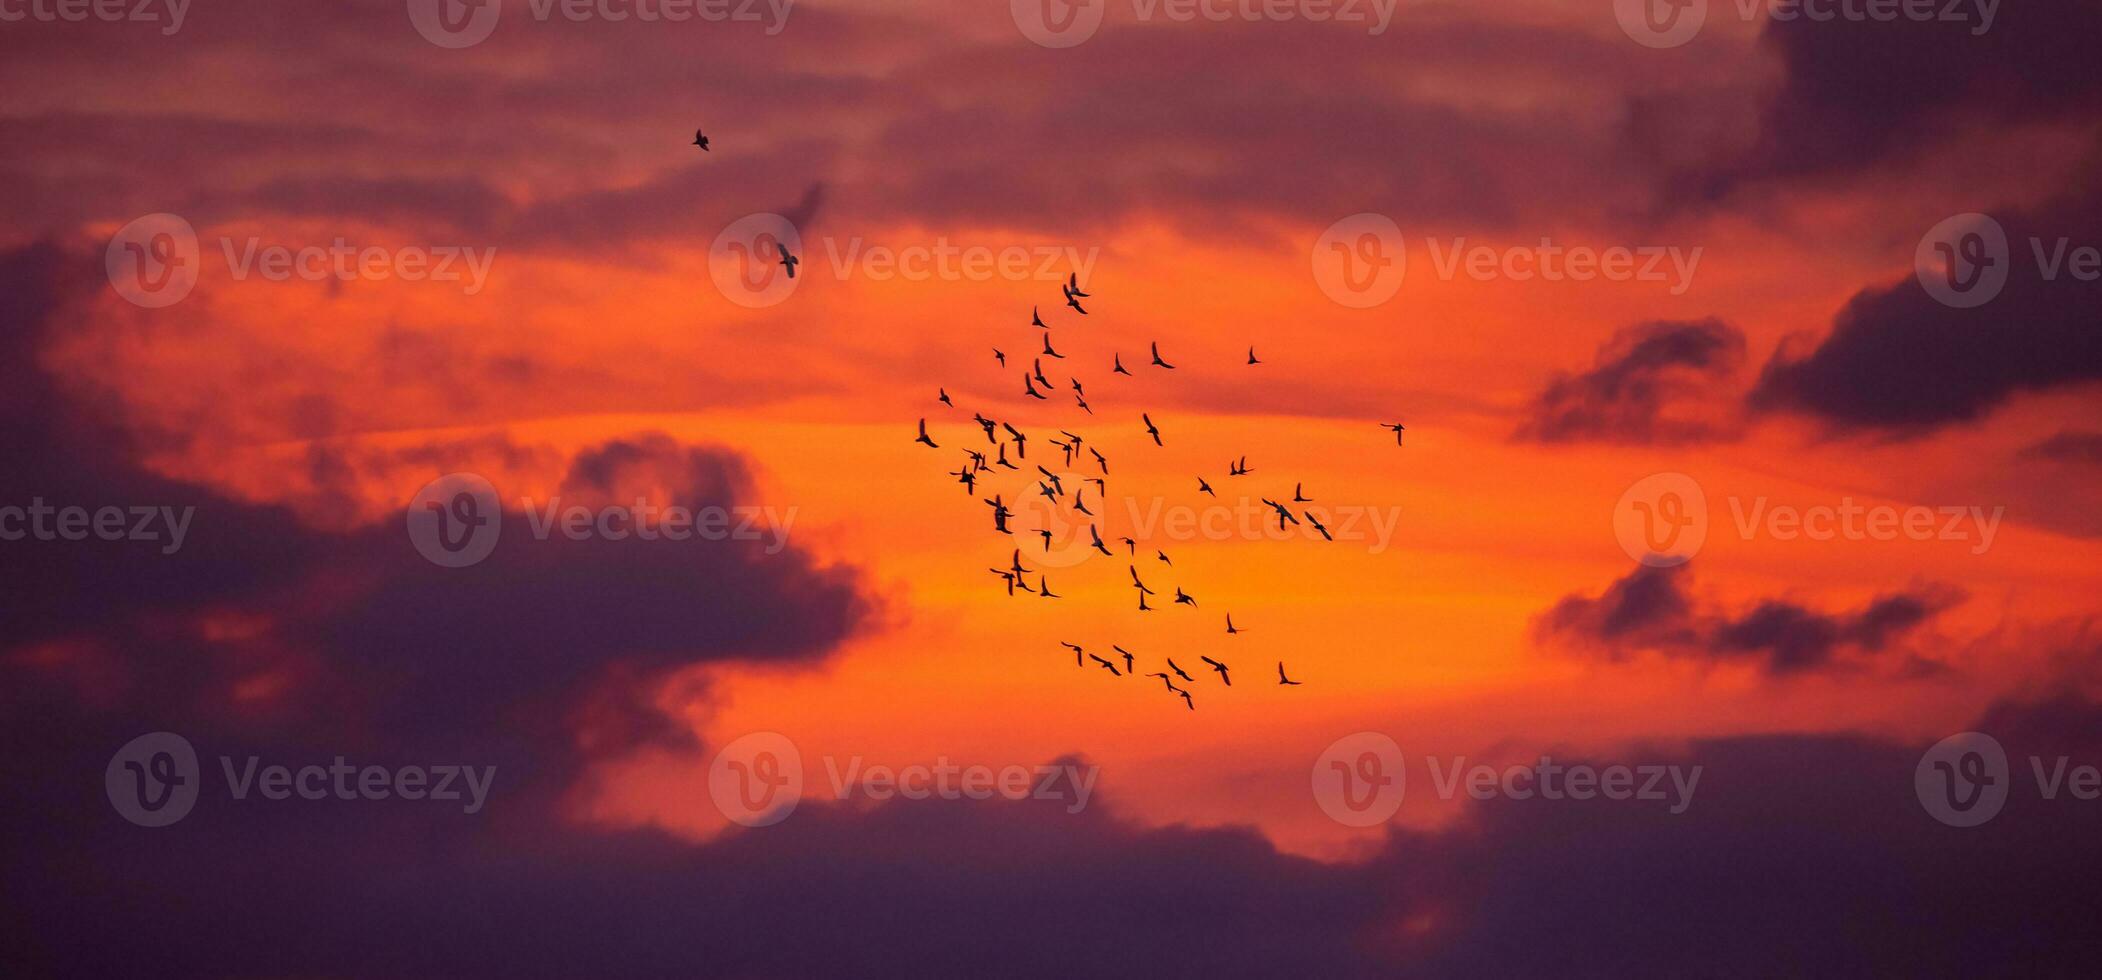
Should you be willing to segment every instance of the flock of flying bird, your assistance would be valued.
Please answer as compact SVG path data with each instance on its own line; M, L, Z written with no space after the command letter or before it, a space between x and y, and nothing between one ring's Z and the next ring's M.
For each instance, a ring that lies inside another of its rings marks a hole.
M993 453L966 447L964 465L950 473L975 498L979 474L1023 469L1030 437L1010 423L994 420L974 411L973 418ZM1095 486L1098 502L1105 501L1108 458L1076 433L1060 429L1062 439L1044 438L1061 452L1068 468L1085 452L1101 473L1069 489L1060 475L1039 464L1033 464L1040 475L1035 491L1055 509L1064 502L1076 514L1095 518L1084 497L1090 483ZM1030 325L1041 329L1041 350L1022 377L1024 396L1046 401L1060 390L1044 372L1043 359L1066 360L1052 345L1049 326L1033 306ZM1003 581L1009 597L1018 591L1044 598L1063 598L1051 589L1046 572L1037 569L1035 587L1026 580L1032 571L1023 564L1021 547L1015 547L1008 567L989 570ZM1117 658L1103 658L1072 642L1063 642L1074 653L1076 666L1086 667L1089 661L1117 677L1138 676L1136 655L1113 643ZM1196 680L1170 658L1164 658L1167 669L1143 675L1162 679L1167 690L1194 711L1194 699L1187 688L1177 686L1176 679L1194 688ZM1295 516L1288 504L1262 498L1275 512L1280 527L1300 524L1300 516L1327 541L1335 539L1310 511ZM1017 515L999 494L984 502L990 509L994 531L1013 536L1009 521ZM1074 274L1060 288L1067 306L1083 317L1089 313L1079 301L1089 298ZM1135 563L1128 567L1140 612L1154 610L1147 598L1158 594L1145 584ZM1077 408L1093 416L1083 380L1072 376L1068 383ZM1115 556L1092 519L1087 524L1090 548L1103 556ZM1208 656L1198 657L1229 688L1232 684L1228 664ZM1176 371L1153 341L1147 368ZM1165 446L1160 429L1144 411L1139 419L1155 446ZM941 445L930 435L925 417L919 420L916 443L938 450ZM1229 478L1252 473L1245 456L1228 463ZM1173 604L1197 608L1197 598L1175 586ZM1055 532L1048 528L1036 530L1047 557L1054 547ZM1281 660L1276 665L1278 685L1297 686L1302 683L1289 677ZM1111 374L1134 377L1114 352ZM957 406L945 388L937 388L937 401L952 410ZM1295 482L1291 505L1313 502ZM1243 632L1229 612L1225 618L1226 633L1233 636ZM1218 497L1211 485L1199 475L1196 492ZM1135 561L1137 541L1121 536L1128 557ZM992 355L999 368L1007 367L1007 353L994 347ZM1400 445L1404 424L1385 423ZM1156 549L1156 559L1172 569L1173 563L1164 551ZM1251 345L1245 364L1262 365Z
M1010 423L996 421L974 411L973 418L998 456L990 462L985 452L966 448L967 463L953 474L974 498L978 474L1001 468L1020 471L1021 466L1009 459L1007 449L1012 444L1017 459L1026 459L1027 435ZM1061 451L1069 467L1084 448L1102 473L1073 488L1070 507L1078 514L1095 517L1085 504L1086 483L1095 484L1098 502L1106 497L1107 458L1075 432L1059 430L1064 439L1045 439ZM1031 325L1043 330L1041 350L1023 377L1025 396L1046 401L1059 390L1042 369L1043 358L1067 359L1052 346L1049 329L1038 308L1032 307ZM1013 550L1010 568L990 570L1004 580L1009 597L1018 590L1045 598L1062 598L1049 587L1048 576L1039 570L1035 589L1027 583L1019 546ZM1118 645L1110 647L1123 659L1121 671L1114 660L1088 653L1078 644L1064 642L1074 653L1076 666L1085 667L1087 659L1118 677L1137 677L1136 656ZM1190 690L1176 686L1176 677L1194 688L1196 680L1167 656L1165 670L1145 674L1162 679L1168 691L1181 697L1187 708L1195 710ZM1067 497L1062 478L1038 463L1038 492L1056 507ZM1089 313L1079 301L1090 298L1072 274L1061 287L1065 305L1083 317ZM997 494L987 502L996 532L1013 535L1007 521L1015 515ZM1141 612L1154 610L1146 598L1154 595L1133 564L1128 567ZM1232 685L1229 665L1208 655L1198 657L1228 688ZM792 279L800 260L784 243L776 242L780 263ZM1262 498L1275 511L1280 527L1301 523L1285 504ZM1092 417L1083 382L1076 376L1068 380L1077 406ZM1152 342L1147 368L1176 371L1177 366L1163 358L1157 342ZM1092 520L1088 525L1091 548L1104 556L1114 556ZM1164 446L1161 431L1146 412L1140 418L1155 446ZM1228 463L1229 478L1252 473L1245 456ZM938 449L923 417L919 422L916 443ZM1328 542L1335 539L1311 512L1302 512L1307 522ZM1197 600L1178 586L1172 603L1197 608ZM1299 686L1302 682L1290 679L1281 660L1276 667L1279 686ZM1055 534L1049 528L1038 530L1047 556L1052 550ZM1111 374L1135 377L1114 352ZM696 129L693 145L705 152L711 150L709 138ZM938 388L938 402L954 410L956 404L944 388ZM1384 423L1400 446L1404 424ZM1296 482L1291 503L1312 503ZM1245 632L1226 614L1225 631L1229 636ZM1218 497L1202 476L1197 477L1198 492ZM1136 558L1136 540L1122 536L1128 557ZM1003 370L1007 364L1007 353L994 347L993 358ZM1246 365L1262 365L1252 346L1247 351ZM1156 559L1172 568L1173 564L1164 551L1156 549Z

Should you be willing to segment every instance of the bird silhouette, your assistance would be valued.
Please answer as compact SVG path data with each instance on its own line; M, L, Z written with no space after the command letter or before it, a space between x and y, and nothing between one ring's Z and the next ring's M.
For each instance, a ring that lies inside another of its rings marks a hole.
M1113 645L1112 649L1121 654L1125 661L1126 665L1126 672L1131 674L1134 661L1134 655L1117 645Z
M695 135L693 144L704 151L709 151L710 147L710 143L709 138L705 136L701 130L697 129Z
M1312 498L1303 497L1302 483L1295 483L1295 490L1293 498L1293 502L1297 503L1312 502Z
M998 447L998 458L996 461L996 465L1005 467L1011 469L1020 469L1017 465L1008 460L1005 453L1006 445L1001 443Z
M1165 361L1161 356L1158 350L1157 342L1152 342L1151 347L1152 359L1151 364L1167 369L1174 369L1175 366Z
M1238 461L1230 461L1229 466L1229 476L1235 476L1246 475L1251 471L1246 462L1246 456L1241 456Z
M1263 502L1275 510L1279 519L1279 528L1283 529L1287 521L1295 525L1299 524L1299 520L1290 513L1284 506L1267 498L1261 498Z
M1012 533L1006 523L1007 519L1013 516L1012 512L1004 506L998 494L991 500L983 502L993 508L993 514L995 525L995 529L1001 533Z
M785 244L777 241L776 245L780 256L779 264L785 268L788 278L794 279L796 275L796 268L800 261L796 256L792 255Z
M945 388L938 388L938 400L942 403L950 407L954 407L953 402L950 397L946 393Z
M1172 561L1168 558L1163 551L1157 549L1156 553L1158 560L1172 567Z
M1136 588L1142 593L1148 595L1154 594L1152 590L1144 585L1136 571L1135 566L1128 566L1133 581Z
M1132 374L1121 364L1120 355L1113 355L1114 362L1113 373L1129 376Z
M1090 525L1089 530L1091 538L1091 547L1102 554L1108 556L1112 554L1106 547L1094 525Z
M1310 512L1306 512L1306 517L1311 526L1320 533L1325 540L1334 541L1333 537L1325 526Z
M1231 686L1231 681L1228 672L1228 666L1207 656L1200 656L1200 659L1209 665L1214 671L1218 673L1227 686Z
M1244 630L1236 628L1229 612L1226 618L1226 631L1229 635L1236 634Z
M1005 364L1005 357L1004 352L994 347L993 351L1000 366L1004 368Z
M1173 662L1172 658L1165 658L1170 669L1178 676L1187 682L1193 682L1193 678L1177 665Z
M1261 363L1256 356L1252 345L1248 350L1248 357L1246 363L1249 365L1256 365Z
M1405 425L1398 423L1385 423L1383 425L1391 430L1395 433L1397 446L1402 445L1402 436L1405 429Z
M1025 374L1025 393L1031 397L1041 400L1047 400L1047 396L1038 391L1035 386L1034 381L1030 376Z
M1197 608L1197 601L1178 587L1175 589L1175 603L1180 604L1187 604Z
M914 442L926 445L932 448L939 448L938 444L933 441L928 435L924 418L919 420L918 431L918 435Z
M1146 603L1146 593L1141 593L1139 599L1138 610L1142 612L1147 611L1152 611L1152 608Z
M1213 489L1203 478L1199 477L1199 488L1200 492L1212 495L1216 497L1217 495Z
M1048 325L1041 320L1037 307L1032 306L1032 325L1040 328L1044 328L1048 329Z
M1278 675L1280 685L1297 686L1303 682L1291 680L1287 677L1283 664L1280 660L1278 663Z
M1073 294L1068 294L1066 298L1066 305L1074 309L1083 315L1087 315L1087 311L1077 302L1077 298Z
M1077 284L1077 273L1069 273L1069 280L1061 289L1069 297L1088 297L1092 294L1081 291Z
M1026 436L1010 424L1002 422L1002 426L1013 439L1017 449L1018 456L1026 459Z
M1088 654L1088 657L1109 671L1114 675L1121 676L1121 673L1112 662L1093 654Z
M1057 352L1053 348L1050 342L1048 333L1042 334L1043 340L1043 355L1061 359L1065 356Z
M1089 451L1094 457L1103 474L1107 475L1108 471L1106 459L1101 452L1090 447Z
M1047 577L1040 575L1039 595L1044 598L1059 598L1060 596L1050 591L1048 587Z
M1147 431L1158 447L1163 445L1159 431L1155 425L1150 421L1150 415L1146 413L1142 413L1142 417Z
M1185 702L1188 709L1194 712L1194 705L1190 692L1177 690L1177 692Z
M1087 509L1084 505L1082 494L1084 490L1084 486L1076 489L1073 505L1075 510L1080 513L1091 517L1095 516L1093 512Z
M1080 645L1061 641L1061 645L1070 648L1075 652L1076 658L1076 666L1083 666L1082 657L1084 650Z

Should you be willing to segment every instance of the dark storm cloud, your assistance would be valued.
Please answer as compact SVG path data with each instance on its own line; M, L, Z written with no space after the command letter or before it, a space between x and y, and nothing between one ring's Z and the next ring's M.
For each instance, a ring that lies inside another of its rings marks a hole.
M1741 331L1713 318L1700 321L1659 321L1622 328L1598 351L1593 368L1580 374L1557 376L1529 408L1515 438L1549 443L1586 442L1677 444L1718 438L1729 434L1728 421L1714 417L1714 408L1702 409L1699 404L1720 394L1744 362L1745 342Z
M537 535L516 495L503 497L505 530L489 559L466 569L439 568L415 552L399 518L340 529L318 529L281 508L255 505L147 473L132 462L130 441L94 405L68 397L39 366L48 337L78 315L73 303L101 277L88 261L41 244L0 257L0 384L7 412L0 420L0 505L149 506L193 513L180 547L164 553L162 542L24 539L0 547L0 614L7 622L4 698L18 717L41 717L84 692L137 722L217 735L266 721L288 745L348 739L381 747L477 745L492 753L531 753L546 773L570 773L582 761L561 730L565 717L591 700L634 698L607 685L648 688L677 667L714 661L810 661L859 628L874 609L851 569L823 566L779 535L714 541ZM734 454L644 434L584 450L543 506L651 505L730 511L755 502L744 462ZM488 459L486 440L403 449L404 458L425 458L431 478ZM307 458L310 476L352 476L344 459L324 453ZM242 705L235 689L260 677L279 687L276 697ZM222 636L206 624L216 620L252 624ZM500 445L496 459L517 458L521 450Z
M1718 193L1743 180L1795 176L1849 176L1879 164L1902 160L1923 149L1954 140L1984 137L2013 123L2092 117L2102 110L2102 78L2092 70L2093 39L2102 35L2102 6L2080 0L2041 0L1999 5L1989 31L1975 33L1979 23L1940 19L1768 20L1760 44L1778 60L1783 78L1765 106L1759 137L1743 160L1712 177L1711 190Z
M1961 592L1941 587L1919 587L1878 597L1856 612L1820 612L1786 600L1764 599L1739 615L1707 607L1685 591L1691 566L1656 567L1644 565L1612 584L1600 596L1568 595L1535 621L1535 633L1548 644L1623 662L1645 653L1715 663L1750 662L1772 677L1854 666L1890 650L1908 633L1962 600ZM1915 655L1904 666L1909 670L1931 669L1931 662Z
M1938 301L1913 277L1857 293L1837 316L1830 334L1808 351L1781 350L1765 367L1749 399L1753 409L1802 412L1841 431L1873 431L1908 435L1978 419L2017 394L2102 381L2102 281L2080 278L2070 264L2075 249L2102 246L2102 198L2092 183L2031 212L2011 212L1997 217L2008 238L2005 288L1983 305L1961 310ZM2091 157L2081 173L2102 175L2102 157Z
M206 801L179 825L154 831L131 826L110 813L95 781L108 747L42 743L0 765L50 786L33 814L18 807L25 782L0 783L0 821L18 853L5 899L9 963L37 975L121 976L150 961L156 975L623 976L1227 976L1442 977L1707 975L1730 963L1793 976L1969 976L2017 963L2030 975L2078 975L2102 949L2091 925L2102 846L2091 832L2093 802L2040 796L2029 758L2102 761L2102 708L2065 696L2042 703L2000 702L1967 726L1999 737L2009 753L2009 800L1994 821L1965 831L1938 824L1915 797L1914 773L1928 740L1902 743L1844 735L1753 736L1697 741L1677 752L1550 753L1559 765L1675 765L1700 776L1681 813L1655 802L1498 797L1470 804L1456 827L1434 833L1394 828L1374 854L1330 864L1281 854L1252 829L1142 828L1103 802L1072 814L1059 802L896 801L858 808L807 799L786 822L693 845L653 834L558 826L543 809L467 818L401 806Z

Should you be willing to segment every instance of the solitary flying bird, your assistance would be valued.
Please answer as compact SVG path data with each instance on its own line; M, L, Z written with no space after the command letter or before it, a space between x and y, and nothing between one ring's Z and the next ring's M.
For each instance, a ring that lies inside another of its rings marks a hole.
M1242 631L1236 627L1229 612L1226 618L1226 632L1231 635Z
M1042 353L1047 356L1063 359L1064 355L1056 352L1050 344L1048 332L1043 335L1043 349Z
M1142 413L1142 418L1149 434L1158 447L1163 445L1158 428L1151 422L1150 417L1147 413Z
M1037 308L1032 306L1032 325L1042 328L1048 329L1048 325L1041 321Z
M924 417L919 421L918 436L914 441L917 443L925 444L931 448L939 448L938 444L933 441L929 436L926 429Z
M939 401L946 405L953 407L953 402L950 397L946 393L945 388L938 388Z
M800 260L789 252L785 244L777 241L777 249L781 257L780 264L786 269L788 278L793 279L796 274L796 267Z
M996 348L993 351L1000 366L1004 368L1005 364L1005 356L1003 352Z
M1081 291L1077 284L1077 273L1069 273L1069 282L1062 287L1062 291L1069 297L1075 296L1085 298L1091 295L1083 291Z
M1174 369L1175 366L1163 360L1159 354L1157 342L1153 342L1151 345L1152 358L1151 363L1156 366L1168 369Z
M1187 682L1193 681L1193 678L1189 675L1181 668L1173 662L1172 658L1167 658L1167 664L1173 672Z
M709 151L709 139L697 128L693 145L697 146L704 151Z
M1206 656L1200 656L1200 659L1211 666L1220 676L1227 686L1231 686L1231 683L1227 665Z
M1297 503L1312 502L1312 498L1307 498L1303 496L1302 488L1303 484L1299 483L1295 483L1295 490L1293 502Z
M1199 479L1199 486L1200 492L1212 495L1216 497L1217 495L1213 489L1201 476Z
M1306 514L1306 518L1317 531L1328 541L1335 540L1326 527L1309 511Z
M1121 363L1120 355L1113 355L1114 362L1113 373L1130 376L1131 374Z
M1282 685L1299 686L1302 682L1290 680L1287 676L1281 661L1278 661L1278 669L1279 683Z
M1252 346L1248 349L1248 358L1246 363L1250 365L1256 365L1262 363L1257 359Z
M1405 429L1405 425L1397 423L1385 423L1384 426L1394 431L1396 438L1397 446L1402 445L1402 434Z

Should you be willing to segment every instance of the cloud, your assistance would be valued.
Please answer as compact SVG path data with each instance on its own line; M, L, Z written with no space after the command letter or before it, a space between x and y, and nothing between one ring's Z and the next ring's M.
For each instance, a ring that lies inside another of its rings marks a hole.
M2021 457L2069 463L2092 464L2102 464L2102 432L2069 430L2059 432L2039 442L2025 448L2020 453Z
M1737 329L1713 318L1699 321L1656 321L1623 328L1601 347L1590 370L1576 375L1558 375L1533 403L1515 438L1550 443L1579 442L1679 444L1723 438L1732 432L1731 405L1715 403L1744 361L1745 340Z
M1999 217L2008 239L2007 279L1998 296L1975 308L1959 309L1936 300L1913 277L1857 293L1835 319L1831 332L1810 349L1781 350L1766 364L1748 401L1756 412L1783 410L1803 413L1841 432L1869 431L1907 436L1978 419L2018 394L2102 381L2102 281L2082 280L2064 265L2051 266L2050 255L2102 242L2102 194L2090 183L2031 212L2012 212ZM2102 176L2102 156L2093 156L2082 173Z
M1739 615L1708 607L1685 592L1691 566L1658 567L1645 565L1616 581L1598 596L1569 595L1535 620L1535 635L1548 644L1622 663L1644 653L1708 663L1751 663L1772 678L1858 666L1894 649L1902 638L1963 599L1962 593L1948 587L1924 586L1880 596L1855 612L1820 612L1783 599L1763 599ZM1932 669L1931 662L1914 654L1905 665L1908 670Z

